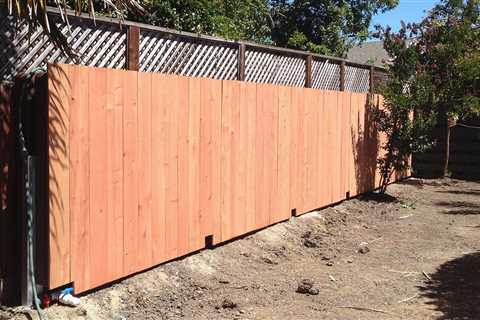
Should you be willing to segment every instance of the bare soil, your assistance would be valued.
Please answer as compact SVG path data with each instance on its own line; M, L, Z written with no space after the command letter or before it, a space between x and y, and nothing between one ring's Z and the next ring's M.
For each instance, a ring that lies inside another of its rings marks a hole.
M367 195L281 223L238 240L160 266L81 297L81 307L75 308L52 306L45 311L48 319L332 319L480 319L480 183L455 180L411 180L390 186L389 197ZM37 319L33 310L18 309L2 309L0 318Z

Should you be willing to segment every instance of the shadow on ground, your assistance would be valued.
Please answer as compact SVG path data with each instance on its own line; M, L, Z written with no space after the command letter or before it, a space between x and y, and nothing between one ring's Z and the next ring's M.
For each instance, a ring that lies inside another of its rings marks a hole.
M439 317L438 320L457 319L479 319L480 313L480 251L468 254L449 261L441 265L434 274L431 274L431 281L420 287L423 296L431 300L427 303L435 306L435 309L443 313L443 316Z
M435 204L441 206L449 208L442 212L445 214L456 215L473 215L480 214L480 204L478 203L463 201L440 201L435 203Z
M440 193L444 193L460 195L480 195L480 190L476 190L472 189L473 190L440 190L436 192Z

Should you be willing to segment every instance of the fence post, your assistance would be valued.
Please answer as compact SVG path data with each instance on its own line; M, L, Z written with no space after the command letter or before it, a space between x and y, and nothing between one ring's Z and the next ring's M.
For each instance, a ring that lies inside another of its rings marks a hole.
M340 65L340 91L345 91L345 61L342 61Z
M370 66L370 79L369 83L370 85L370 89L369 91L372 95L374 92L374 80L375 68L372 64L372 66Z
M312 59L313 61L312 55L307 55L306 58L306 72L305 87L310 88L312 87Z
M243 81L245 81L245 57L246 47L244 43L240 43L238 49L238 80Z
M133 26L129 25L127 31L127 68L128 70L139 71L139 48L140 32L140 28L137 26Z

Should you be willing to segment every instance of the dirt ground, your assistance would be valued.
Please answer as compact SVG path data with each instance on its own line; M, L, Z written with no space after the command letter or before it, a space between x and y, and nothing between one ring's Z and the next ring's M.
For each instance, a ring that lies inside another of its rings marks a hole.
M53 306L46 310L46 319L325 319L480 319L480 183L446 179L442 180L410 180L391 186L389 192L392 197L382 198L370 195L350 200L329 208L292 219L243 238L163 265L82 297L80 308ZM0 317L19 319L37 318L34 312L20 309L4 310L0 312Z

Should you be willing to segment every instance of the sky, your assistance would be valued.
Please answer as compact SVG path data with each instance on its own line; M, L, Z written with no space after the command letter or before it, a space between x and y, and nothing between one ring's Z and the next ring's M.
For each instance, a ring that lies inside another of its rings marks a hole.
M425 16L425 12L432 8L436 4L440 1L438 0L400 0L398 6L392 10L385 13L377 15L373 17L371 25L371 30L377 23L383 26L390 25L395 32L400 28L400 21L402 20L406 22L418 22Z

